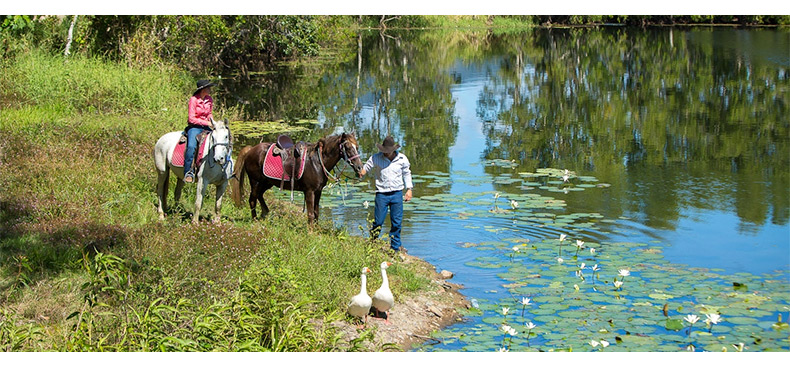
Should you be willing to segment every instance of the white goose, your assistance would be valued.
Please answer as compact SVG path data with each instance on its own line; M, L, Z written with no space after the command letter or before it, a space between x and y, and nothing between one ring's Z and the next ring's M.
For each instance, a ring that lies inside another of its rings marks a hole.
M361 284L360 293L352 297L351 301L348 306L347 310L350 315L361 318L363 321L363 327L366 323L366 319L373 301L366 291L366 274L372 271L368 268L363 266L361 273Z
M382 285L374 294L372 298L372 306L379 312L385 313L385 322L389 324L387 311L394 305L394 297L389 287L386 269L392 264L386 261L381 263Z

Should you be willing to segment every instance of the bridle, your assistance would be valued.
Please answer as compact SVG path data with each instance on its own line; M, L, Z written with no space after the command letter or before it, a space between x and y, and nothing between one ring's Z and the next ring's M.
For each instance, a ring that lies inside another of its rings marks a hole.
M232 148L232 135L229 128L225 127L224 128L228 133L228 142L224 142L222 143L216 142L215 133L212 130L211 135L212 144L209 148L208 152L206 156L216 147L219 146L223 146L227 147L226 161L224 162L226 163L231 160ZM209 162L211 167L213 167L213 158Z
M339 145L340 153L341 157L348 165L352 165L352 161L355 159L362 158L358 152L353 156L349 157L346 151L348 139L344 139ZM336 182L340 180L338 177L334 176L328 171L323 162L322 157L322 146L319 146L319 160L323 171L325 175L328 179ZM338 175L342 175L345 169L346 165L345 164ZM356 148L353 149L356 151Z

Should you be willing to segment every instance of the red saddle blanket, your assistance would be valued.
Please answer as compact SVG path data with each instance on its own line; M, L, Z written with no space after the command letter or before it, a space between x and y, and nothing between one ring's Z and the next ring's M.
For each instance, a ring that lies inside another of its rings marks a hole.
M272 144L268 149L263 164L263 172L265 176L270 178L287 181L290 181L290 176L283 171L282 158L280 155L274 155L273 152L276 145ZM301 178L304 171L305 162L306 158L302 157L296 173L296 178L297 180Z
M184 166L184 156L186 148L186 142L177 144L173 152L171 163L173 166L182 167ZM201 161L203 156L204 145L209 136L206 136L202 141L197 148L195 157L197 161Z

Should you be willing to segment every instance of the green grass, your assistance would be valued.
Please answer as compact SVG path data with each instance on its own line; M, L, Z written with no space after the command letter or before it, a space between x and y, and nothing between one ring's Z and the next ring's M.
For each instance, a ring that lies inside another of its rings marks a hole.
M381 261L390 260L384 244L348 235L326 219L310 227L299 207L266 196L272 211L265 221L250 221L249 209L233 207L228 195L222 209L223 224L189 224L194 205L195 185L187 185L180 203L171 202L175 179L170 179L171 211L164 222L157 219L152 147L160 135L181 127L189 80L167 69L137 70L104 61L73 57L70 61L36 52L3 64L0 122L0 265L0 350L16 351L330 351L360 349L362 341L344 342L330 322L344 319L347 300L359 290L359 271L363 265L375 270ZM396 295L413 293L429 285L429 280L409 266L395 265L390 270L390 282ZM212 217L214 193L212 187L204 201L202 217ZM368 277L372 286L381 282L378 272Z
M133 69L122 63L112 62L76 55L66 59L48 54L39 50L33 50L28 53L19 55L9 64L3 67L3 92L7 98L12 92L20 103L42 106L57 106L83 113L110 113L153 114L170 111L176 115L187 100L183 96L194 84L190 76L171 67L163 66L140 69Z

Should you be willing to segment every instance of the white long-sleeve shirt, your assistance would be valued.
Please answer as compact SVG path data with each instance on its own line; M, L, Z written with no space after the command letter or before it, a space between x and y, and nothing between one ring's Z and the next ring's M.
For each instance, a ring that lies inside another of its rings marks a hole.
M375 177L376 191L384 193L403 190L404 188L411 189L413 186L410 168L410 163L407 157L399 152L391 162L383 153L379 152L370 157L363 167L366 173L375 170Z

